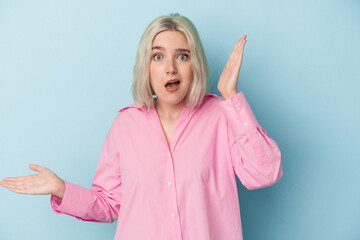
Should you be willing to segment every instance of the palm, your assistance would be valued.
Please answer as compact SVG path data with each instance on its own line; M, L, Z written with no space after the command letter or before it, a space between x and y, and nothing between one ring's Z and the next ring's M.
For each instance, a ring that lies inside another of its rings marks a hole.
M29 166L32 170L40 172L37 174L27 176L17 177L11 177L3 179L0 183L2 186L6 187L11 191L18 193L25 194L33 194L37 195L46 194L53 194L55 191L56 181L59 179L55 173L54 173L47 168L32 164Z
M246 35L243 35L241 39L239 39L233 50L227 63L226 64L224 69L219 79L218 83L218 87L219 91L223 94L232 94L237 92L237 86L238 78L241 66L244 49L244 46L247 40L246 39Z

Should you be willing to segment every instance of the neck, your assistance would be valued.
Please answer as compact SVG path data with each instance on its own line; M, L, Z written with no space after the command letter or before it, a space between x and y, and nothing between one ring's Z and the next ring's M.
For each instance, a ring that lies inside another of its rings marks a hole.
M160 118L169 121L175 121L179 119L181 112L182 109L185 104L184 101L179 102L181 103L175 104L168 104L156 101L155 106L155 107Z

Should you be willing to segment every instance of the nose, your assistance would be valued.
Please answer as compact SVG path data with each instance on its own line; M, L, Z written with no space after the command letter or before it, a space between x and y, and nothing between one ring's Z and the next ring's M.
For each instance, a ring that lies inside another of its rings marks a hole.
M166 70L168 74L173 74L177 73L176 64L175 66L175 61L172 59L171 59L167 61L167 66Z

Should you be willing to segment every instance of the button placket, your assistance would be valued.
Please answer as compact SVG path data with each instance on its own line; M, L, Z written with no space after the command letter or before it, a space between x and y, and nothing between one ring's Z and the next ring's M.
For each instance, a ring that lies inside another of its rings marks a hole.
M171 152L167 152L166 154L165 169L164 179L167 186L166 193L166 198L167 208L169 219L169 227L171 232L172 230L172 235L177 236L180 240L182 235L181 233L180 220L178 216L178 206L175 180L174 163L173 158Z

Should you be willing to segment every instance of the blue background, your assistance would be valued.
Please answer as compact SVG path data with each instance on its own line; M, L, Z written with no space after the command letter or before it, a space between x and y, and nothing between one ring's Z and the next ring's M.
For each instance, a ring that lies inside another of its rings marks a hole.
M272 187L249 191L237 179L244 240L270 239L279 240L328 239L360 240L360 175L359 140L360 104L360 2L355 0L329 1L322 0L292 1L171 1L10 1L1 0L0 7L0 178L36 174L27 167L30 162L48 167L60 177L76 184L90 188L104 139L119 109L133 103L130 91L135 54L142 34L149 22L160 15L177 12L190 18L198 29L211 67L213 83L211 92L220 95L216 88L218 79L235 43L244 33L248 36L237 90L243 91L259 122L281 148L284 177ZM116 221L112 224L84 222L68 216L54 214L49 206L50 196L36 196L16 194L0 187L0 240L37 239L114 239Z

